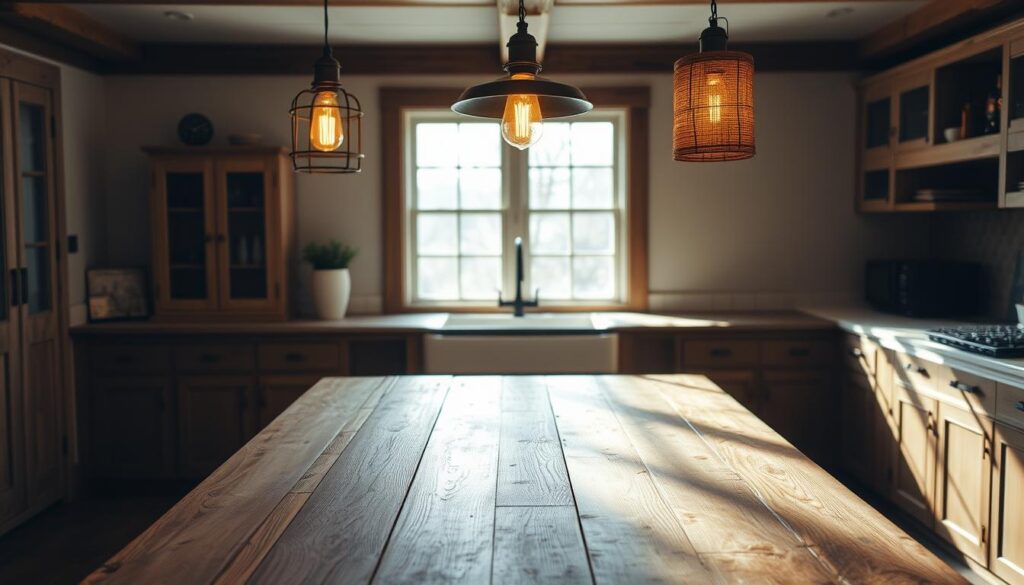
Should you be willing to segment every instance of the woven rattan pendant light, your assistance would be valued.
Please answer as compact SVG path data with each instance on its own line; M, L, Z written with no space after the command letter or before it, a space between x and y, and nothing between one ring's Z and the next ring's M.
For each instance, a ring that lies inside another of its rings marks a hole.
M709 25L699 37L699 53L680 58L674 65L674 93L673 158L678 161L708 162L741 160L755 155L753 91L754 66L752 57L748 53L727 50L728 32L718 25L717 2L712 0Z

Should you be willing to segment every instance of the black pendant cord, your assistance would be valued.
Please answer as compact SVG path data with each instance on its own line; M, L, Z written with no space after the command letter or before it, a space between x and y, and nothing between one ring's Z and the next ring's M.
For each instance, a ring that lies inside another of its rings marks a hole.
M328 8L328 0L324 0L324 40L325 52L330 53L331 50L329 45L328 36L329 21Z
M717 20L718 16L717 15L717 0L711 0L711 16L709 20L713 23Z
M519 0L519 11L518 15L520 24L525 24L526 14L525 4L525 0Z

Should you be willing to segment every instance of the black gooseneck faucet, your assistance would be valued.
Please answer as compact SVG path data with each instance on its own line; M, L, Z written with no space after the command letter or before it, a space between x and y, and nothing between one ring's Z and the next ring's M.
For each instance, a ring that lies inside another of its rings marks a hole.
M524 308L529 307L539 307L539 288L535 293L533 301L525 301L522 296L522 286L524 279L524 268L522 250L522 237L516 237L514 243L516 250L516 295L514 301L504 301L499 290L498 307L505 307L512 306L514 309L514 317L524 317Z

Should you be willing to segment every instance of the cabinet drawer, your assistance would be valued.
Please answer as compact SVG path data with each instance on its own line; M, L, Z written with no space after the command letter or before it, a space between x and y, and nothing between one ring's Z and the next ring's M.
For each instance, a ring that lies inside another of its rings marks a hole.
M866 338L855 335L848 335L843 337L842 354L842 359L846 368L854 372L863 372L873 376L878 370L878 355L877 346Z
M694 367L711 367L756 365L759 360L759 342L752 340L697 340L685 342L683 348L683 364L685 368Z
M1024 429L1024 388L1017 387L999 383L998 387L996 407L996 417L1001 421Z
M255 359L254 346L247 344L198 344L177 347L175 351L175 365L179 370L200 371L253 371L255 367Z
M897 381L901 382L903 386L911 390L936 392L941 383L943 377L949 377L948 373L942 376L944 367L920 358L900 353L895 353L894 375Z
M968 408L977 413L993 416L995 412L996 385L994 381L971 374L955 370L946 365L938 364L916 357L903 354L896 354L895 376L904 386L917 391L930 392L936 397L964 408Z
M342 367L340 346L335 343L266 343L259 346L258 354L261 370L290 371L324 370L341 373Z
M824 366L832 362L834 346L824 340L769 340L761 343L761 359L763 364L771 366Z
M112 373L133 372L149 372L164 371L170 368L169 347L161 345L100 345L94 347L90 353L93 366L97 371Z

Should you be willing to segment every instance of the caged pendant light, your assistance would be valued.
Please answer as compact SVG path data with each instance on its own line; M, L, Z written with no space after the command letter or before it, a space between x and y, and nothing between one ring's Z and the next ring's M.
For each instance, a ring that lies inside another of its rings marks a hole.
M516 33L511 36L507 44L509 51L509 61L504 67L508 77L467 88L451 108L454 112L469 116L502 120L501 127L503 139L516 149L525 150L540 140L543 129L543 120L573 116L585 113L592 109L593 105L579 89L573 86L538 77L541 67L536 57L538 43L535 38L527 32L526 13L524 0L519 0L519 19Z
M291 157L295 171L306 173L360 173L363 158L361 138L361 122L363 115L358 98L343 89L340 80L340 64L333 56L328 40L328 0L324 0L324 41L323 54L315 63L314 76L311 88L299 92L292 101L290 112L292 132Z
M712 0L709 26L700 35L698 53L686 56L676 61L674 68L674 91L673 158L678 161L707 162L741 160L755 155L753 91L754 66L752 57L748 53L727 50L728 32L718 26L717 3Z

